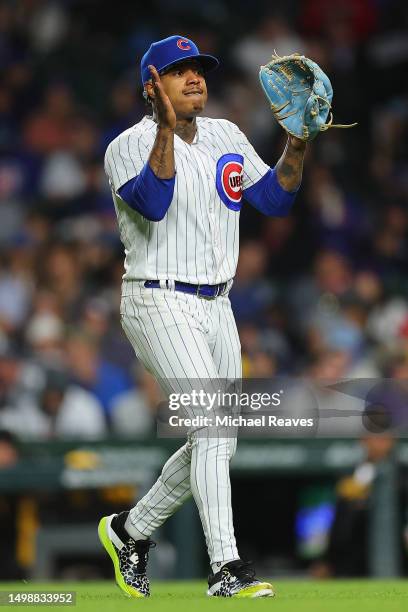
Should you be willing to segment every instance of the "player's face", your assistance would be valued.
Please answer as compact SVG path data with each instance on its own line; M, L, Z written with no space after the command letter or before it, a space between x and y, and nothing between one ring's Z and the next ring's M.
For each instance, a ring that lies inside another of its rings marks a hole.
M188 61L176 65L164 74L161 77L162 84L172 104L178 119L194 117L203 111L207 100L207 88L202 67L195 61Z

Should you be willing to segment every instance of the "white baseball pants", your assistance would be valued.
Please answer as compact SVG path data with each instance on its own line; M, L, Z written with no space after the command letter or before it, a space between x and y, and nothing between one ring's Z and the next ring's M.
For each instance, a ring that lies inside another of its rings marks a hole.
M220 296L213 300L201 299L195 296L167 289L147 289L139 282L126 282L122 293L121 310L122 326L140 361L160 382L166 394L181 392L176 382L185 379L204 380L241 379L241 356L239 336L228 296ZM239 558L234 534L231 501L231 489L229 473L229 463L236 450L236 438L199 436L192 432L187 441L166 463L159 478L147 494L130 511L128 525L147 538L193 494L197 506L204 532L211 564L221 564Z

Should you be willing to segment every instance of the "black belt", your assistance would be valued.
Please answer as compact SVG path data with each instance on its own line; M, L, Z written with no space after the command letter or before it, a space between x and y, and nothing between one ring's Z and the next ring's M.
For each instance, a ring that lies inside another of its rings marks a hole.
M216 285L201 284L197 285L176 281L174 281L174 290L186 293L191 294L203 299L214 299L225 292L228 286L227 282ZM156 280L148 280L143 284L147 288L160 288L160 281ZM173 283L167 280L165 281L161 281L166 283L166 287L170 288Z

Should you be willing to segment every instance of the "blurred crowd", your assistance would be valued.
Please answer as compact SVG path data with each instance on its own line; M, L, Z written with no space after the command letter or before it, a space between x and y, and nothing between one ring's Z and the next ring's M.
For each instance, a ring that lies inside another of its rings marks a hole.
M90 0L0 0L0 427L24 438L105 437L108 433L135 436L152 432L157 393L154 383L137 362L119 324L119 296L123 259L109 187L102 166L107 143L145 114L138 69L140 57L152 41L176 32L194 39L202 51L221 57L221 68L209 76L208 116L226 118L238 124L267 163L274 166L283 148L286 136L274 121L258 83L258 67L269 59L274 50L281 55L297 51L314 58L330 76L334 87L334 123L359 122L354 130L329 130L309 146L302 189L288 218L264 218L246 204L242 213L240 261L231 297L241 336L245 376L301 375L319 378L380 377L403 379L408 376L408 252L406 247L408 178L408 82L400 76L408 71L407 4L401 0L346 0L335 4L321 0L297 0L247 3L242 0L215 2L152 0L147 8L126 1L112 19L112 4Z

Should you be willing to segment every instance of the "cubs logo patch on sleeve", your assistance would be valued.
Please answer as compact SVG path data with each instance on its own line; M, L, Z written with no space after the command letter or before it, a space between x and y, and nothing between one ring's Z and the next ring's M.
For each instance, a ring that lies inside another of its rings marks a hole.
M244 159L242 155L231 153L223 155L217 162L216 175L216 186L219 197L228 208L235 211L239 211L242 206L243 180L243 165Z

